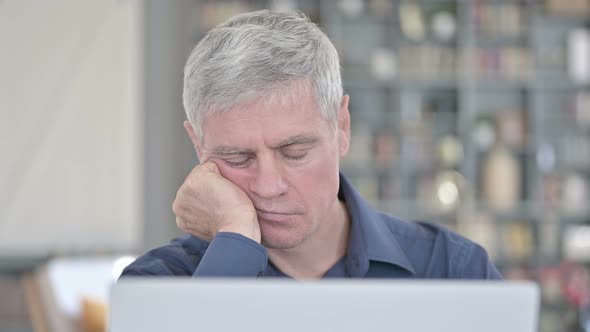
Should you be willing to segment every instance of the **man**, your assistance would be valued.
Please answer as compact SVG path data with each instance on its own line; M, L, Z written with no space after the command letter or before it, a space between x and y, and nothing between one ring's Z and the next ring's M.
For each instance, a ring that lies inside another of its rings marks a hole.
M485 250L473 242L433 224L406 222L375 211L339 172L339 161L349 150L350 133L349 96L343 95L337 51L324 33L303 14L258 11L234 16L209 32L197 45L188 59L185 70L183 99L188 118L185 127L201 163L192 170L179 190L173 205L177 226L188 234L172 241L169 245L150 251L126 268L123 275L175 275L199 277L290 277L298 279L332 277L375 278L461 278L500 279L501 275L489 260Z

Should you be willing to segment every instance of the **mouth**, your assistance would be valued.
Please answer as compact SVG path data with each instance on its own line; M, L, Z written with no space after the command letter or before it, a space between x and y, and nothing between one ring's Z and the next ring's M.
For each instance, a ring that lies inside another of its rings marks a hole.
M257 214L259 219L263 219L269 221L280 222L284 222L290 220L294 215L295 217L296 213L286 212L281 212L267 211L259 209L256 209Z

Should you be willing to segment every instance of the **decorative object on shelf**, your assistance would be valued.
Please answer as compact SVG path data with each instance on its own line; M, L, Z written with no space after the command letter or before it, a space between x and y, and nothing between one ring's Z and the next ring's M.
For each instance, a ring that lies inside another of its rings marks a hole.
M561 303L563 294L562 296L561 288L563 276L562 277L563 272L560 266L544 266L539 272L539 280L542 292L542 296L543 302L555 305Z
M474 129L472 134L474 142L479 149L483 151L490 149L496 140L495 122L493 116L487 115L481 115L477 118Z
M570 262L565 262L560 265L562 276L561 290L564 298L572 310L572 315L569 316L568 327L568 331L586 331L586 328L590 326L590 272L583 266L579 264Z
M387 48L381 48L376 50L372 53L371 66L371 72L373 76L377 79L381 81L389 81L393 79L397 74L397 62L395 53L393 49Z
M464 179L462 175L456 171L446 170L442 170L437 173L435 180L435 190L436 194L437 210L443 212L447 212L456 210L459 207L463 200L464 184Z
M523 260L529 259L532 255L534 250L534 244L533 235L529 226L526 222L519 221L515 221L502 225L502 237L504 246L502 247L504 255L508 260L517 262Z
M541 311L540 324L542 331L562 331L583 332L587 331L590 326L590 273L586 267L582 265L567 261L557 264L544 266L535 271L541 288L542 302L546 305L563 307L563 310L559 311L550 310L546 309Z
M563 251L565 259L572 261L583 263L587 263L590 262L590 226L586 225L570 225L565 230L563 238Z
M578 28L570 31L568 38L568 69L570 77L575 83L590 83L590 30L582 28Z
M564 213L568 215L579 215L584 213L590 211L589 205L590 199L588 184L588 181L582 176L576 173L571 173L564 176L561 187L561 205Z
M434 36L436 36L439 40L448 42L454 39L456 35L457 26L456 19L455 15L449 11L441 10L443 11L438 11L432 15L431 24L431 28Z
M452 168L459 166L463 160L464 154L463 145L456 135L448 135L441 138L438 142L437 150L438 154L438 158L440 162L443 167Z
M496 116L496 120L498 139L513 149L523 149L526 145L527 131L526 118L525 112L520 109L507 109L499 112Z
M520 194L521 192L521 172L519 163L508 147L500 143L496 143L488 153L482 165L482 178L483 200L493 209L503 212L507 212L516 208L521 200Z
M545 173L550 173L555 169L556 165L556 153L555 149L553 145L548 143L541 143L538 148L536 156L536 161L538 169Z
M576 125L580 128L586 129L590 129L590 91L579 91L574 94L573 108L574 118Z
M423 13L420 3L413 1L403 0L399 5L399 18L400 26L401 30L405 37L411 40L418 41L425 39L426 35L426 31Z
M416 194L415 199L419 208L424 215L431 215L440 221L441 218L447 218L453 213L457 212L464 200L465 192L465 179L461 174L453 170L446 170L442 169L435 171L421 171L416 177ZM450 227L453 225L444 225Z

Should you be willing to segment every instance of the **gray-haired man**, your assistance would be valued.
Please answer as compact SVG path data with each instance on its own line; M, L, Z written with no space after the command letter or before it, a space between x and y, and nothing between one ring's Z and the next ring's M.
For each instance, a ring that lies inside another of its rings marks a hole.
M265 277L320 278L324 277L441 278L465 278L498 279L502 277L481 247L462 237L433 224L407 222L383 214L370 207L339 171L340 159L348 153L350 138L349 96L343 95L337 51L324 33L303 14L258 11L235 16L210 31L191 53L185 68L184 103L188 119L185 126L201 163L192 170L179 190L173 205L177 226L188 234L172 241L169 245L150 251L125 269L123 275L160 275Z

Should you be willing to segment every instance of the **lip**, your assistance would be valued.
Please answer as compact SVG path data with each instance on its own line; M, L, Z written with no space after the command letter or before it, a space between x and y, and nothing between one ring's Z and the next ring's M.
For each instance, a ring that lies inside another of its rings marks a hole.
M291 213L273 212L256 209L257 214L259 218L269 221L281 222L285 222L292 218L295 214L296 213Z

